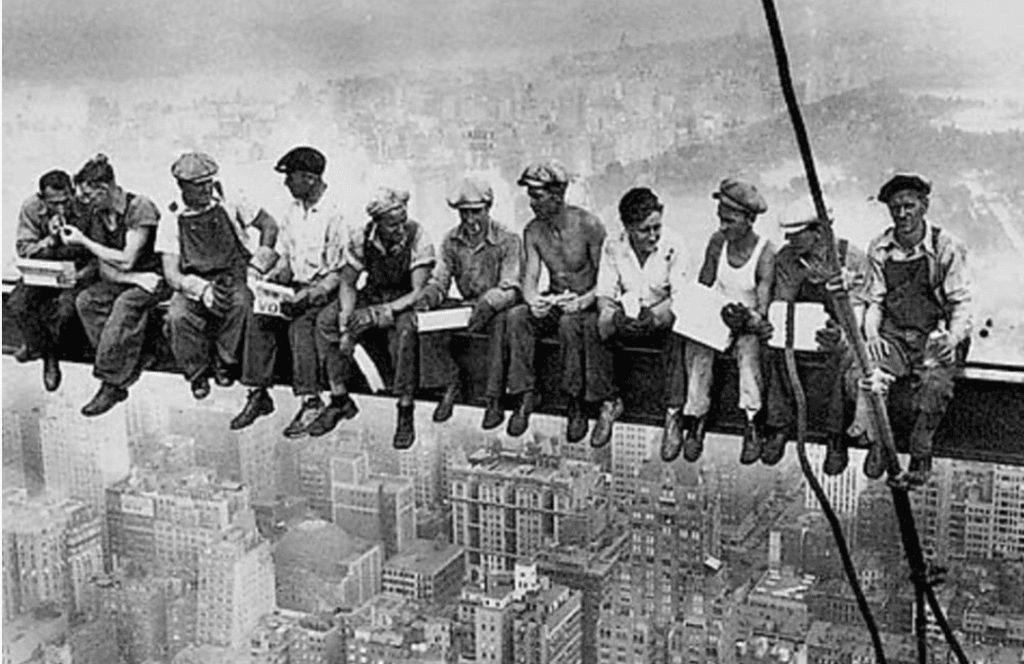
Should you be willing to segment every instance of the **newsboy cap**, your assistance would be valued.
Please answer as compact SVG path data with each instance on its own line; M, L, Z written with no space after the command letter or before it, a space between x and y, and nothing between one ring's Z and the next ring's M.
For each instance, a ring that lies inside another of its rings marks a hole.
M371 217L377 217L398 208L403 208L407 206L410 196L409 191L382 187L376 193L367 205L366 210Z
M810 199L802 198L786 205L779 219L779 226L785 235L799 232L807 228L820 224L821 220L813 203ZM831 220L833 215L832 209L825 210Z
M903 172L894 174L880 189L877 198L881 203L887 203L897 192L907 190L915 191L921 194L926 195L930 194L932 186L930 181L916 173Z
M461 182L459 186L447 199L448 205L453 208L460 209L478 209L492 206L494 196L491 186L485 181L477 178L467 177Z
M768 208L767 202L753 184L733 178L726 178L720 182L719 190L713 193L712 197L728 207L757 215L766 212Z
M171 174L176 180L198 184L212 180L218 172L219 168L215 160L207 154L198 152L189 152L181 155L171 166Z
M326 159L323 153L313 147L301 146L292 149L279 159L274 168L276 172L287 174L298 171L312 173L318 176L322 176L326 167Z
M543 162L537 162L530 165L524 170L517 183L520 186L543 188L557 187L562 188L566 187L570 180L568 171L561 163L555 160Z

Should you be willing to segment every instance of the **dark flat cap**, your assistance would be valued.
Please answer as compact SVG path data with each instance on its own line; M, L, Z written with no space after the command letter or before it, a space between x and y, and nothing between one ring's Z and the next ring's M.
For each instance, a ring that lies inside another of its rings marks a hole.
M462 181L457 189L447 199L448 205L453 208L460 209L477 209L489 207L493 204L493 190L487 182L481 179L473 177L467 177Z
M517 183L520 186L543 188L552 187L564 187L568 185L570 179L568 171L562 164L555 160L533 163L524 170Z
M180 181L198 184L212 180L218 172L218 166L214 159L205 153L195 152L183 153L172 165L171 170L172 176Z
M914 191L926 195L930 194L932 186L930 181L918 174L909 173L897 173L884 184L880 189L877 198L880 202L887 203L897 192L907 190Z
M720 184L719 190L713 193L712 197L728 207L757 215L766 212L768 208L767 202L753 184L733 178L725 178Z
M298 171L312 173L322 177L326 167L326 159L323 153L313 147L301 146L292 149L279 159L274 169L277 172L285 174Z

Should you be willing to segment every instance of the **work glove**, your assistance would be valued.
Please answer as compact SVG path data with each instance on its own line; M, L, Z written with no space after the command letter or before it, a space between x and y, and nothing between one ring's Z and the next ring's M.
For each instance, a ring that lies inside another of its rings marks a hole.
M751 317L751 312L747 307L739 303L728 303L722 309L720 314L723 321L728 328L735 334L740 334L746 331Z
M497 313L492 305L482 298L475 303L467 328L467 332L476 333L483 332L494 318Z
M818 350L823 352L832 353L841 351L845 346L843 338L842 330L834 320L829 319L825 327L816 331L815 336L815 340L818 345Z

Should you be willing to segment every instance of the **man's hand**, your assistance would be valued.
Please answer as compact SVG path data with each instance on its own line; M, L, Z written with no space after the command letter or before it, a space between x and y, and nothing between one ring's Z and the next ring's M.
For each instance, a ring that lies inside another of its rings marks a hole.
M425 312L430 310L433 308L430 293L424 291L417 299L414 303L413 308L415 312Z
M467 331L471 333L479 333L484 331L495 317L497 313L493 307L486 301L482 299L476 302L467 327Z
M552 303L548 300L540 296L532 302L528 303L529 305L531 315L535 318L542 319L547 317L550 313L553 307Z
M339 341L339 350L342 355L351 355L354 353L355 343L355 335L346 330L342 332Z
M162 277L156 273L146 272L141 273L134 273L133 278L134 284L150 293L154 293L162 281Z
M297 318L303 314L311 304L310 291L312 290L307 287L301 289L290 298L282 300L280 304L281 313L287 317L292 318Z
M218 316L224 316L230 311L231 305L231 289L219 283L209 283L204 289L202 293L201 300L202 304L212 313Z
M372 317L373 326L379 328L388 328L394 326L393 312L390 306L386 304L371 305L368 310Z
M833 319L829 319L824 327L816 331L815 336L815 340L818 345L818 350L823 352L832 353L842 350L844 346L842 330L839 326Z
M839 274L833 277L826 282L826 289L834 292L839 290L843 290L848 292L856 289L862 286L865 282L865 278L863 274L852 270L846 267L842 267Z
M939 334L933 333L929 338L926 347L926 363L928 356L934 357L941 365L951 365L955 363L957 345L952 335L948 333L944 332Z
M72 245L82 245L85 243L86 239L85 235L76 227L72 225L63 225L60 230L60 235L65 244Z
M739 303L728 303L722 309L720 313L722 319L725 324L733 333L738 334L744 332L751 317L751 312L747 307Z
M563 313L570 314L578 313L581 309L582 302L581 297L577 295L565 298L560 304L560 308L562 309Z
M750 321L748 324L748 331L758 336L762 342L768 342L774 334L774 328L770 321L759 316L754 320Z
M867 354L870 360L876 364L880 364L884 358L888 356L891 351L891 345L883 338L879 336L869 336L866 341L865 345Z
M57 237L64 225L64 220L62 216L56 213L47 220L47 228L49 235Z

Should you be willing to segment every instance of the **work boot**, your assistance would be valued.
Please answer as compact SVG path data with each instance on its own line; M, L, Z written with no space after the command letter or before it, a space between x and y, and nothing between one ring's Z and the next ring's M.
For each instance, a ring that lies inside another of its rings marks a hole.
M495 398L489 398L487 402L481 426L485 430L491 430L501 425L506 415L500 405L499 399ZM522 428L525 432L526 425L525 423ZM510 425L509 430L512 430Z
M684 417L680 409L671 409L666 412L664 428L660 452L661 459L666 463L670 463L677 459L683 448L683 439L685 434Z
M302 403L299 410L283 431L283 435L287 438L296 438L307 434L309 425L317 418L325 405L318 395L313 395L305 398Z
M460 394L460 387L457 381L448 386L442 398L437 405L433 413L432 418L434 422L441 423L447 421L452 417L454 405Z
M698 416L691 418L691 425L686 429L686 434L683 445L683 454L685 459L690 462L696 462L700 457L703 450L706 421L706 416Z
M57 357L53 355L49 355L44 358L43 377L43 382L46 390L50 392L55 392L61 385L62 375Z
M519 404L509 420L507 427L507 434L513 437L517 437L523 434L528 428L530 415L533 407L533 392L528 390L521 394Z
M42 352L36 349L23 344L13 355L14 359L19 363L26 363L43 357Z
M766 436L761 447L760 458L763 464L770 466L778 464L784 456L788 436L785 429L779 429Z
M229 426L231 430L239 430L249 426L255 422L255 420L261 416L270 414L275 410L274 402L265 388L255 388L249 390L247 401L241 412L231 420Z
M825 475L834 476L841 474L847 468L849 460L848 450L844 436L840 433L831 433L827 439L827 453L822 468Z
M110 410L118 403L128 398L128 390L104 382L91 400L81 409L81 413L85 416L90 417L98 416Z
M744 465L749 465L758 461L761 457L762 439L762 435L759 425L752 420L748 419L744 431L742 447L740 458L740 463Z
M906 475L906 481L907 485L912 487L925 485L930 478L932 466L931 457L912 457Z
M406 405L398 404L397 409L397 420L396 429L393 441L393 448L400 450L404 450L410 448L413 444L415 440L414 417L414 404L410 404Z
M863 471L866 476L871 479L878 479L885 473L886 467L886 460L883 446L879 441L871 445L869 452L864 462Z
M341 420L353 418L359 411L358 407L348 394L342 395L332 395L331 400L320 412L306 430L309 435L315 437L325 435L334 429Z
M567 410L567 442L574 443L581 441L586 435L588 428L588 422L583 412L582 404L577 398L570 398Z
M229 388L233 386L236 380L237 371L234 367L218 364L217 365L214 372L214 382L218 387Z
M193 397L197 400L202 400L209 396L211 390L208 377L204 374L197 377L190 382L190 387Z
M621 398L616 397L615 399L603 401L601 412L592 432L590 443L592 448L601 448L608 444L612 436L613 428L615 422L622 414L624 410L624 406Z

